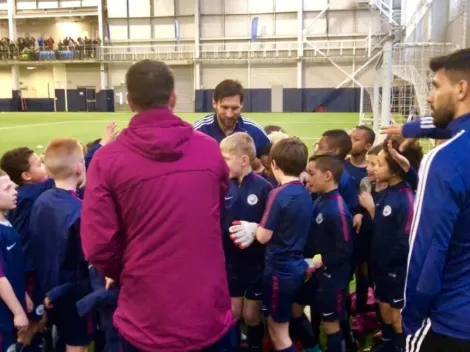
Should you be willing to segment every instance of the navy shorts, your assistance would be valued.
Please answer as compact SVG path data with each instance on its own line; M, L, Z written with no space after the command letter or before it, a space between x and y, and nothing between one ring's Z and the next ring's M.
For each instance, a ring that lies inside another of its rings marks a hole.
M295 302L302 305L310 305L314 311L319 313L322 317L322 321L329 322L337 321L345 318L345 295L346 289L344 289L345 283L332 280L331 275L323 271L318 272L313 274L310 280L303 284L296 298Z
M246 267L240 267L228 265L227 268L228 281L229 285L229 290L231 297L245 297L246 299L258 301L263 299L263 280L264 270L263 266L253 267L254 268Z
M0 332L0 352L15 352L16 350L17 337L17 333L15 329L11 331L5 332Z
M394 270L385 274L376 275L374 278L375 294L376 298L381 302L388 303L392 308L399 309L403 308L404 304L404 289L405 285L406 269L402 269L398 270Z
M265 273L264 278L263 303L266 309L267 314L272 317L273 320L279 323L290 322L292 315L292 305L295 301L301 287L305 280L305 274L300 275L296 274L290 274L288 275L284 274L280 275L275 272Z
M88 345L92 342L96 328L95 318L92 313L84 317L80 317L75 303L85 296L85 293L81 287L76 289L72 289L68 294L54 302L54 307L50 313L51 321L57 328L61 340L64 344L72 346L84 346Z
M27 315L31 321L38 321L42 320L44 313L44 296L41 292L38 286L35 272L25 272L26 287L26 291L33 303L33 310Z

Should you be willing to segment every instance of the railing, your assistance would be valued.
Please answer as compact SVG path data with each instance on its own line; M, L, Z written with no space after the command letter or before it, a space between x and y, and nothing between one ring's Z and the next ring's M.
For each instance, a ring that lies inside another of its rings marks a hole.
M20 51L18 47L0 47L0 62L17 61L78 61L91 60L101 62L133 62L145 59L151 59L165 61L219 60L295 59L298 57L298 43L294 41L278 41L264 42L219 43L204 43L199 46L199 57L197 57L195 44L186 44L107 46L98 46L49 50L28 50ZM303 44L304 57L316 57L319 51L329 56L342 56L346 57L370 53L371 45L375 45L369 37L361 39L348 39L314 40Z
M97 60L97 56L98 46L93 46L76 48L58 49L49 50L45 48L40 50L36 48L34 49L25 49L21 50L15 46L11 47L4 46L0 48L0 61L37 61L41 62L48 61L61 61L84 60Z

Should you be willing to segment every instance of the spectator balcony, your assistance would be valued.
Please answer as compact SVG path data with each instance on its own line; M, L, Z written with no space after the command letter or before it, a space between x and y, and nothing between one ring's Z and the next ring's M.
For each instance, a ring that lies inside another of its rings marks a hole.
M98 16L98 0L68 0L56 1L34 0L16 0L16 11L15 18L49 18L77 16Z
M260 41L258 42L218 43L204 43L199 46L199 58L194 44L165 44L147 45L105 46L95 45L48 50L28 49L21 51L16 47L3 47L0 53L0 64L9 64L35 61L42 63L49 63L55 61L93 62L126 62L131 63L145 59L151 59L164 61L175 64L187 64L193 61L209 61L226 62L243 60L258 61L296 61L298 57L298 43L294 41ZM366 58L380 46L380 39L367 37L363 39L316 40L302 43L303 56L307 61L324 60L325 56L332 58L340 58L349 59L353 57Z

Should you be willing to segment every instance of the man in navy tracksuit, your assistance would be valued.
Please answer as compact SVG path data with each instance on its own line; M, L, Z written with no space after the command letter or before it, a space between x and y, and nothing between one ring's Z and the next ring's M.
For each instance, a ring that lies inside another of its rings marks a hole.
M433 82L434 90L429 98L435 127L445 128L452 136L449 140L431 151L423 160L420 170L420 180L415 203L415 212L410 237L410 251L405 289L405 305L402 311L404 329L407 334L407 352L435 352L442 351L451 352L470 351L470 208L468 201L470 194L470 105L470 49L465 49L444 57L432 59L430 67L435 74Z
M259 158L264 147L270 144L270 140L262 127L253 121L241 115L241 111L243 107L244 99L244 91L242 86L238 81L230 80L224 80L215 87L212 106L216 110L215 114L209 115L193 124L194 129L212 137L220 143L226 136L236 132L246 132L253 138L256 148L257 157Z

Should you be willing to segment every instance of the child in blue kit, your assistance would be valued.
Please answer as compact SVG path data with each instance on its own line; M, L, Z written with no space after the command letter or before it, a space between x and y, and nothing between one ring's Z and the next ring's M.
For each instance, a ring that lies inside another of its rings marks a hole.
M352 264L353 242L352 216L345 202L339 193L338 184L344 168L344 160L332 154L324 154L311 157L307 169L308 177L307 186L311 192L319 194L314 204L313 219L311 230L312 249L314 254L312 267L315 271L310 280L303 287L313 299L313 310L321 314L322 324L327 335L328 352L342 352L344 343L340 323L346 316L344 294L348 288L349 281Z
M313 206L310 194L300 182L299 177L304 170L307 163L308 155L307 147L298 138L286 138L273 145L271 152L272 170L280 186L270 192L265 212L258 228L253 229L249 225L240 230L236 237L253 237L262 244L266 243L263 300L268 312L268 331L273 344L276 351L282 351L291 352L295 351L289 333L289 324L292 314L292 305L300 287L306 278L308 264L304 261L303 253L308 235L312 217Z
M47 171L55 181L56 187L43 193L36 201L31 212L30 225L32 251L36 272L41 290L45 294L61 286L69 284L69 289L58 299L51 304L46 298L46 306L50 311L51 322L57 327L59 335L66 345L69 352L84 352L91 341L93 330L93 323L89 317L80 317L75 303L91 291L88 274L88 266L83 256L80 238L80 222L82 203L76 193L77 187L85 182L85 165L82 147L77 140L59 138L50 142L45 150L44 160Z
M230 182L228 192L225 197L225 204L222 213L222 230L232 308L235 319L239 320L243 318L248 327L247 334L247 341L251 351L260 351L264 334L264 328L261 318L265 246L257 242L251 244L249 248L243 249L245 244L234 237L232 242L230 231L234 233L246 223L258 224L261 220L267 203L268 195L272 188L271 184L262 177L254 173L251 166L256 157L256 151L254 142L251 136L242 132L237 132L225 138L220 145L221 152L230 170Z
M24 273L22 250L19 235L6 218L5 213L16 208L17 198L16 184L12 182L7 174L0 170L0 352L6 352L16 347L17 338L17 331L23 331L27 329L29 324L28 318L25 311L26 307L26 289Z

